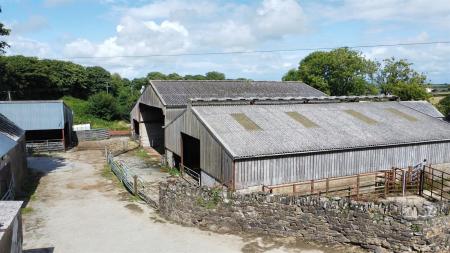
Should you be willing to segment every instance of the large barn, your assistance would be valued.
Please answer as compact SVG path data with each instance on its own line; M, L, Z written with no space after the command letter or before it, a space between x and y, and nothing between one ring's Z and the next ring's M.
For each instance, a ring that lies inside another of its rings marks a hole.
M164 152L164 133L163 126L166 125L182 113L186 109L189 99L211 97L219 98L223 97L236 98L265 97L275 98L273 97L325 96L325 94L301 82L250 81L183 81L151 81L137 102L131 113L131 119L133 131L136 136L139 136L142 146L153 147L160 152Z
M27 171L27 165L25 145L25 132L4 116L5 115L0 114L0 200L10 199L21 190L21 186L26 175Z
M35 149L50 150L65 150L72 142L72 136L73 114L71 109L60 100L44 101L0 101L0 112L25 131L26 135L27 146Z
M235 190L285 184L303 181L346 176L391 169L393 167L405 168L419 164L425 159L432 164L450 163L450 125L446 122L409 107L391 97L320 97L322 98L265 99L226 101L228 99L194 99L184 113L165 127L167 156L170 163L187 167L201 175L202 184L219 183Z

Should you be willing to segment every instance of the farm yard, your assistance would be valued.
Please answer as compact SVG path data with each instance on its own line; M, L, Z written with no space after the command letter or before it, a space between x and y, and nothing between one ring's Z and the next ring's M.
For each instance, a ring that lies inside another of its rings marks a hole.
M151 251L156 252L232 252L300 252L305 253L336 252L338 251L320 247L292 238L268 238L262 236L221 234L198 230L191 227L184 227L170 222L160 217L156 211L133 196L120 184L110 170L106 169L103 151L93 149L53 154L49 156L35 157L29 158L29 166L35 172L41 173L39 184L23 214L24 230L24 252L32 253L83 252L147 252ZM133 154L119 155L120 159L125 160L133 167L139 168L148 158Z

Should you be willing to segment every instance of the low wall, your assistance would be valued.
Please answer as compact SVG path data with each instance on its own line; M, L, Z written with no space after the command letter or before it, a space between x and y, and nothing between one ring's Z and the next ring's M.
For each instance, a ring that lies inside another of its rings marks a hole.
M337 198L286 196L279 196L260 193L255 193L244 195L225 193L217 189L210 189L203 187L195 187L177 180L161 184L159 209L162 216L170 220L187 225L192 225L218 232L248 232L284 236L294 236L332 245L356 245L379 252L387 251L392 252L418 251L423 252L450 252L450 226L449 203L432 203L420 201L416 204L384 201L379 203L350 201L346 198Z
M22 223L20 211L21 206L23 202L17 201L0 201L0 253L22 253Z

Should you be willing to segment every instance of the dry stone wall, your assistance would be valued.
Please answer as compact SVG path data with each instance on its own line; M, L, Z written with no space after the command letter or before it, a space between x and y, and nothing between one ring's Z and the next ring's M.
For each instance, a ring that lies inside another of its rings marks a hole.
M187 225L196 226L219 232L247 232L285 236L295 236L330 245L357 245L375 252L450 252L450 226L449 203L438 203L404 204L396 202L362 202L350 201L346 198L307 197L293 196L276 196L263 193L255 193L243 195L223 192L221 190L202 187L195 187L180 181L176 180L160 184L160 213L170 220Z

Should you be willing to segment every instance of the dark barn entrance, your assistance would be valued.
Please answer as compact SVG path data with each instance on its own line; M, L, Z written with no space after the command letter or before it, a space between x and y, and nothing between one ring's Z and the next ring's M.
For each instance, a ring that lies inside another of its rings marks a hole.
M181 133L182 141L182 163L187 169L185 167L185 172L197 180L200 180L200 171L201 173L200 165L200 141L194 137Z
M142 104L140 104L140 110L142 117L142 123L144 123L145 130L138 128L141 137L142 145L147 146L153 147L156 151L162 154L164 153L164 128L163 130L164 122L164 115L162 109Z

